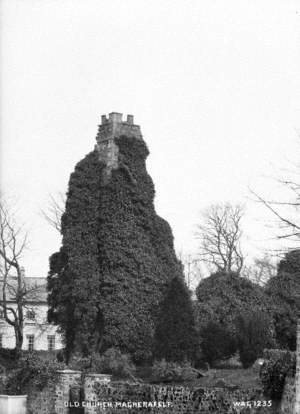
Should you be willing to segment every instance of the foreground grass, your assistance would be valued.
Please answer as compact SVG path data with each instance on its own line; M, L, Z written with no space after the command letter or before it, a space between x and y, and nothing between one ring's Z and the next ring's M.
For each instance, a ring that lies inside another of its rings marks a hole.
M224 381L226 385L237 386L244 389L249 388L256 388L261 386L259 375L259 371L253 367L247 369L239 368L228 368L212 369L208 371L204 372L205 376L192 381L188 381L181 383L176 383L176 384L192 386L213 388L214 387L220 386L220 381ZM145 382L152 382L151 373L151 367L138 367L137 370L136 376L141 379Z
M198 379L194 382L199 386L208 387L216 387L220 381L220 380L224 380L225 383L233 386L237 386L240 388L253 388L260 387L261 385L259 377L259 371L251 367L247 369L240 368L230 369L217 369L211 370L207 372L207 376Z

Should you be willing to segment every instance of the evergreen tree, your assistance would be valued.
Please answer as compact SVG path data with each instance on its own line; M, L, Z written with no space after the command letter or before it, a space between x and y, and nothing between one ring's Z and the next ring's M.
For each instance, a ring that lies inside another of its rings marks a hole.
M263 350L266 348L272 348L274 345L272 328L272 324L270 322L270 318L266 316L263 312L245 312L237 317L236 321L237 341L240 358L244 368L248 368L255 362L257 358L263 356Z
M121 136L113 140L118 148L118 168L111 170L111 178L107 179L105 162L99 160L99 151L96 149L79 162L70 178L65 212L62 218L62 249L51 257L48 280L49 296L49 320L58 323L65 337L66 347L69 352L75 349L85 353L117 347L122 351L133 354L136 360L150 357L151 353L156 313L168 283L174 275L182 278L182 268L174 252L172 232L168 223L157 215L154 208L154 187L151 179L146 170L145 161L149 153L144 140L129 136Z
M162 303L157 325L155 332L155 341L154 356L158 359L165 359L168 361L180 362L186 360L193 360L195 355L197 344L197 333L195 328L195 324L192 304L189 292L182 278L174 277L171 282Z
M294 250L287 253L284 259L281 260L278 266L278 273L267 282L265 289L267 294L272 300L274 304L274 321L277 341L280 346L292 350L296 350L296 334L297 316L300 311L300 250Z
M234 355L237 349L237 343L231 331L230 331L223 325L214 321L210 321L202 328L200 332L201 342L201 349L206 362L212 365L217 361L228 358Z
M235 273L217 272L206 278L201 281L196 289L197 301L196 305L197 323L200 329L206 326L208 322L212 321L219 323L233 332L235 331L235 320L238 315L245 311L262 311L268 314L272 313L272 302L264 293L263 288L256 284L242 277Z

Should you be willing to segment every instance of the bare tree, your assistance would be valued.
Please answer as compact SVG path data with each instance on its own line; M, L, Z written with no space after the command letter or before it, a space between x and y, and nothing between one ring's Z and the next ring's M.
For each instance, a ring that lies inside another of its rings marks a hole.
M277 267L270 255L266 254L263 257L254 259L253 264L244 267L242 274L245 277L253 281L258 284L263 285L272 277L276 276L277 272Z
M194 255L190 254L187 254L182 251L180 251L176 254L182 263L184 268L185 279L187 284L188 289L193 290L195 289L204 276L203 272L201 268L201 260Z
M66 197L64 193L60 192L55 196L50 194L49 198L49 203L47 209L41 211L43 216L50 225L60 233L61 233L61 219L65 209Z
M13 327L15 336L15 347L16 355L20 354L23 342L24 322L24 311L29 298L32 300L38 287L27 286L24 277L24 269L21 265L22 257L27 244L27 234L23 232L22 228L17 226L13 217L3 200L0 200L0 287L1 291L0 298L0 305L5 320L9 325Z
M300 224L294 214L298 212L300 205L300 184L298 187L296 183L287 181L282 183L286 189L290 189L294 193L295 197L295 201L281 201L267 200L252 190L250 190L251 194L255 197L255 201L257 201L264 205L272 214L277 220L277 225L278 231L277 238L280 239L290 239L288 240L299 242L300 234Z
M244 264L244 258L240 245L242 234L241 223L244 213L244 208L240 205L232 205L228 203L212 205L202 212L202 219L201 223L197 225L196 237L200 242L200 249L199 256L201 260L218 271L231 272L235 272L240 273Z

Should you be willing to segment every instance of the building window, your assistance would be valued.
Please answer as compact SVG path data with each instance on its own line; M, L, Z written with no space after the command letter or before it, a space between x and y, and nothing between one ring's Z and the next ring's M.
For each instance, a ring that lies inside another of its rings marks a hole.
M35 318L35 312L32 310L27 310L26 314L26 318L30 320L34 320Z
M55 350L55 335L48 335L48 350L51 351Z
M28 350L31 351L35 350L34 349L34 335L27 335L28 346Z
M0 348L3 348L3 334L0 334Z

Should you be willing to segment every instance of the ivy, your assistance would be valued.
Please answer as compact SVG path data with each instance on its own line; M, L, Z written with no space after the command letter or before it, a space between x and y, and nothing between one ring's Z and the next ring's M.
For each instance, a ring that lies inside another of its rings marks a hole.
M119 150L119 169L113 170L108 181L104 179L104 165L98 161L98 151L93 151L77 164L70 178L65 213L62 218L62 233L63 237L61 250L51 256L48 281L49 297L49 319L59 325L64 335L67 351L79 350L82 354L117 347L123 352L129 353L139 360L149 358L151 353L153 333L158 308L169 281L176 276L182 277L182 268L174 252L172 232L168 223L156 214L153 203L155 194L153 182L146 170L145 162L149 152L144 142L135 138L123 136L115 140Z

